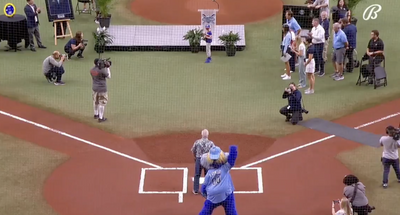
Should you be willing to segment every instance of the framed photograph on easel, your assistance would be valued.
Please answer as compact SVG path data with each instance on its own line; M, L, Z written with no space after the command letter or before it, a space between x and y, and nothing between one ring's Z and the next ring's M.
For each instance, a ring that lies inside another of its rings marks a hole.
M46 4L48 18L49 22L52 22L56 20L64 20L66 19L73 20L74 18L73 8L71 0L45 0Z

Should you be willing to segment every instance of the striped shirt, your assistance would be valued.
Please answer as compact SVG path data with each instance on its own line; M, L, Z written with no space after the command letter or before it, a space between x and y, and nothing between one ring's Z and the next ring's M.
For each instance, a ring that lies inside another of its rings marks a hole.
M196 155L196 158L201 158L202 155L209 152L211 148L215 146L213 142L209 140L207 139L209 138L201 138L203 139L196 140L194 144L193 145L192 150L191 148L192 153Z

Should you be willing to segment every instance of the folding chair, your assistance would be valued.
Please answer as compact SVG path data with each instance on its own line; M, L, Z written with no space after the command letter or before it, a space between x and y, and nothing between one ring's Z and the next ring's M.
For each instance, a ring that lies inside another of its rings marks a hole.
M84 13L88 14L92 14L92 1L90 0L77 0L76 8L76 12L78 12L78 14ZM89 8L85 10L81 9L80 10L79 4L84 4L87 3L89 7Z
M385 60L386 60L384 55L382 55L383 59L381 63L375 63L375 57L372 61L372 64L370 64L368 56L364 56L361 61L359 77L356 84L357 85L361 86L362 83L366 83L366 85L373 84L375 89L381 86L387 87L387 75L385 69ZM363 62L367 62L366 64Z

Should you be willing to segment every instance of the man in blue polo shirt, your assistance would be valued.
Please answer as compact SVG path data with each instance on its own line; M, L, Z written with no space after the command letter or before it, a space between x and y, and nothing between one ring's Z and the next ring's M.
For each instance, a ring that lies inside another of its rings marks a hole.
M332 58L335 70L335 72L333 76L332 77L334 80L339 81L344 79L343 71L344 67L344 62L346 50L348 47L348 41L345 33L342 31L341 26L339 23L334 23L333 28L334 32L333 39L333 48L334 50Z
M345 34L346 34L349 45L348 49L346 50L346 54L345 54L348 59L348 63L349 62L346 66L346 71L350 73L353 72L354 66L354 62L353 53L355 48L356 50L357 36L357 27L349 22L348 18L343 18L341 19L343 27L343 30Z
M287 20L287 24L288 24L290 29L292 29L295 33L296 35L300 35L301 30L301 26L299 25L297 21L293 16L293 12L290 10L286 11L286 12L285 16Z

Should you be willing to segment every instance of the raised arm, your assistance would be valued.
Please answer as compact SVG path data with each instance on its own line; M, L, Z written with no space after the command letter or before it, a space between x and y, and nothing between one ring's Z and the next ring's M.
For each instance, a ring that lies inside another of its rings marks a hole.
M231 147L230 145L228 160L227 158L228 164L230 165L230 169L231 168L235 166L235 164L238 154L237 147L238 149L238 147L234 145L232 145Z

